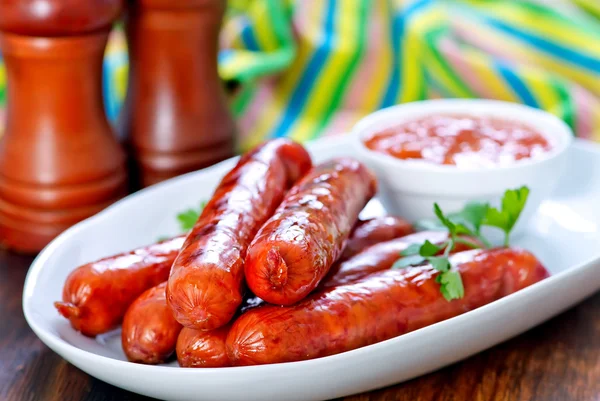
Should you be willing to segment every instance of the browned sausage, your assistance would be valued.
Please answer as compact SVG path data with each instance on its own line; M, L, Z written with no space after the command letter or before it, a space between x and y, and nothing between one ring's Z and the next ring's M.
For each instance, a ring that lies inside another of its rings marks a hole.
M388 241L379 243L366 249L349 259L333 266L327 275L325 279L321 282L320 287L331 287L351 283L361 279L371 273L391 268L395 261L400 258L400 253L413 244L420 244L427 240L436 245L440 245L447 241L449 237L447 232L443 231L423 231ZM458 242L453 249L453 253L468 250L468 247ZM475 244L481 245L476 239L467 238Z
M266 305L248 311L234 322L226 340L227 352L233 365L247 365L277 363L310 359L336 354L385 340L455 316L489 303L501 297L519 290L548 276L547 271L533 255L527 251L511 249L465 251L451 256L452 263L462 276L465 293L463 298L448 302L443 297L436 279L438 272L429 265L413 267L400 270L388 270L372 274L355 283L329 288L314 294L295 305L286 307Z
M183 367L199 368L204 367L223 367L230 366L229 358L226 352L225 340L230 328L229 324L213 330L207 331L202 331L188 328L184 328L179 335L176 345L176 352L179 365Z
M358 222L354 228L348 240L343 253L339 260L340 261L346 260L370 246L375 244L380 243L408 235L414 232L413 226L407 221L399 217L391 216L386 216L382 217L377 217Z
M122 347L129 361L142 363L155 364L164 362L175 352L175 344L182 327L173 317L171 312L166 303L165 291L167 282L164 282L146 291L131 304L124 317L122 328Z
M230 366L229 359L226 352L225 340L231 326L231 323L217 329L208 331L204 331L187 328L182 330L177 340L176 348L177 358L180 366L197 368L206 367L223 367ZM265 302L251 294L247 294L238 312L238 316L249 310L261 305Z
M78 267L68 276L63 289L63 302L55 302L55 306L61 315L70 320L71 325L77 330L88 336L95 336L115 328L120 324L127 309L136 298L146 290L166 280L172 265L186 237L181 236L128 252L109 257Z
M306 175L291 189L278 209L259 231L249 248L245 263L245 275L248 286L257 296L270 303L288 305L297 302L314 290L336 260L340 257L346 242L361 210L376 191L376 180L370 171L360 163L352 159L341 158L330 161L317 166Z
M190 233L173 265L167 286L167 301L176 319L184 326L204 330L211 330L226 324L232 318L242 301L243 291L243 262L249 244L261 226L273 213L283 198L284 194L298 178L311 168L310 156L302 146L285 139L277 139L264 144L242 157L234 169L224 177Z

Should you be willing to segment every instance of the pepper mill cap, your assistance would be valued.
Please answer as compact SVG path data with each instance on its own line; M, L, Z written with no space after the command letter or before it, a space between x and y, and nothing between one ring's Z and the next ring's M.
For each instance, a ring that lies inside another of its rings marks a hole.
M27 36L67 36L84 34L106 29L111 26L121 13L123 5L122 0L1 0L0 5L0 30Z

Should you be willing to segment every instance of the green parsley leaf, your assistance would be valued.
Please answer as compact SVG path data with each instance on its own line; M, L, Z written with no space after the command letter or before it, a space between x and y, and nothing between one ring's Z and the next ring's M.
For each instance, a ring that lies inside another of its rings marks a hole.
M461 223L453 223L455 227L455 232L454 230L455 235L466 235L475 236L476 234L475 232L465 225Z
M438 218L441 223L447 228L451 235L455 235L455 232L456 228L453 222L444 215L441 209L437 203L434 203L434 212L435 214Z
M412 266L418 265L422 263L426 260L425 258L419 255L411 255L413 256L408 256L397 260L392 266L391 269L401 269Z
M449 261L447 257L442 257L444 256L437 257L433 256L427 258L427 261L431 264L433 268L441 272L445 272L449 270L451 266Z
M529 193L528 187L524 186L514 190L508 190L505 192L501 202L501 210L490 207L487 211L483 224L486 225L496 227L504 231L505 235L504 245L509 246L509 235L525 206Z
M455 224L460 223L464 225L470 225L475 233L479 234L481 227L483 223L489 207L489 203L473 202L469 202L460 212L451 214L450 213L449 217Z
M458 272L454 271L446 271L441 273L436 277L436 282L440 283L440 290L442 294L447 301L450 301L454 299L459 299L464 297L464 288L461 276Z
M418 249L418 254L425 257L433 256L439 253L439 251L443 249L446 244L440 247L432 243L428 240L426 240Z
M206 201L202 201L198 209L189 209L184 211L180 213L176 216L180 226L181 231L185 232L191 230L194 226L196 222L199 218L203 210L206 205Z
M421 244L419 244L415 243L410 245L400 253L401 256L405 256L418 255L420 252Z

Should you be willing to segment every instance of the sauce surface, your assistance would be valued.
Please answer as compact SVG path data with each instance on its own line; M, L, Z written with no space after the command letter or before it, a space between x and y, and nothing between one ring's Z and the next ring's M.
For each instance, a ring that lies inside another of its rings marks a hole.
M503 165L509 165L519 160L529 158L533 159L538 158L552 149L550 141L538 132L522 123L493 118L455 115L437 115L406 122L374 134L363 142L371 150L390 155L400 159L422 160L429 163L444 165L455 165L461 167L479 167Z

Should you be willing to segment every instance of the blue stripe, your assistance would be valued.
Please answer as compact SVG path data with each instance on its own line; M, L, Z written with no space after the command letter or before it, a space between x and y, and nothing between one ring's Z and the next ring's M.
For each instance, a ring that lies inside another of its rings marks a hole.
M110 74L112 67L112 63L110 59L103 61L102 70L102 90L105 110L107 118L110 122L114 122L116 120L118 113L118 109L115 105L115 99L113 98L111 88L112 78Z
M559 58L566 62L577 65L583 68L587 69L596 74L600 72L600 59L587 55L553 42L549 41L544 38L508 25L491 17L485 16L483 17L492 25L503 31L537 47L542 50Z
M241 38L247 50L254 51L259 51L260 47L253 33L251 25L249 21L245 21L244 25L241 32Z
M303 108L314 85L317 77L326 61L332 47L334 35L334 21L336 5L337 0L329 0L327 6L326 15L325 13L324 40L315 51L299 81L290 99L287 107L278 126L272 131L272 135L276 137L284 137L289 129ZM322 90L327 90L327 88L322 88Z
M226 62L233 57L234 53L235 52L231 49L224 49L220 51L218 55L218 63L224 63Z
M516 74L508 67L501 63L494 63L495 67L499 72L504 79L510 86L516 94L526 105L537 108L541 108L538 103L527 87L517 74Z
M403 56L401 53L401 42L404 38L406 21L414 14L420 11L432 1L430 0L417 0L410 4L399 13L392 17L391 41L392 43L392 69L390 79L380 107L384 108L395 104L401 84L402 65L399 60ZM388 1L388 6L391 10L393 5ZM410 57L413 55L403 55Z

